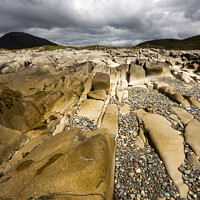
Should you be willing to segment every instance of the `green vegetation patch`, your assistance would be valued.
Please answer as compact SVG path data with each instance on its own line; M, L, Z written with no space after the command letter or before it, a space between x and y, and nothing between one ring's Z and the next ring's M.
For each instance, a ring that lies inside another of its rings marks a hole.
M45 120L46 121L42 121L40 122L35 124L31 129L32 130L45 130L47 127L47 121Z
M22 95L19 91L15 91L7 87L5 87L1 90L0 95L0 113L3 113L4 108L5 108L9 109L13 107L15 102L19 102L22 96Z

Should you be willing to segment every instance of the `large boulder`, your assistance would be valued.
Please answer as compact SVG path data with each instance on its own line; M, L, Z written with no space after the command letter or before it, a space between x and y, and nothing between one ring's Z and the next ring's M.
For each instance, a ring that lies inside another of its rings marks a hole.
M109 75L105 73L97 72L94 77L93 80L93 84L94 90L105 90L108 94L110 90L110 77Z
M0 159L0 164L5 160L9 158L12 154L15 151L19 149L20 144L22 140L22 133L18 131L5 127L1 125L0 126Z
M162 62L158 62L154 63L146 62L144 66L145 72L146 72L146 76L147 80L152 80L154 79L162 81L165 80L165 81L167 80L171 80L172 76L170 70L170 65L168 63Z
M107 107L107 108L102 121L101 128L105 128L109 129L112 134L116 136L117 134L118 136L118 109L116 104L109 104Z
M132 62L130 68L129 84L130 85L144 85L145 81L145 71L142 66L133 64Z
M2 177L0 179L0 197L5 198L15 198L20 199L39 198L46 197L44 198L63 199L76 199L101 200L103 199L112 200L113 192L115 151L116 145L114 139L108 131L103 130L96 133L89 133L90 137L84 140L84 136L80 129L75 129L60 133L46 141L27 155L18 165L14 167Z
M183 163L185 158L184 149L184 141L179 131L177 131L171 127L171 125L169 121L160 115L152 113L146 112L141 109L136 111L137 116L139 120L144 126L145 131L148 135L151 141L151 142L164 162L166 167L166 169L169 175L172 179L174 183L178 188L180 195L181 198L186 198L187 196L188 188L184 183L182 178L182 174L178 169L182 164Z

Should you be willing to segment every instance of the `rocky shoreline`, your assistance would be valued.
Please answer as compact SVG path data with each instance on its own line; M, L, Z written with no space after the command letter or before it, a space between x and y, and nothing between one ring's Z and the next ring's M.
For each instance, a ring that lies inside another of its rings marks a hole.
M200 125L200 57L199 52L170 51L151 49L129 50L125 49L102 51L64 49L51 52L43 52L35 50L22 51L11 53L4 51L0 51L0 143L4 145L0 149L0 199L75 199L116 200L136 199L140 200L193 199L198 200L200 196L200 163L199 159L200 137L199 129Z

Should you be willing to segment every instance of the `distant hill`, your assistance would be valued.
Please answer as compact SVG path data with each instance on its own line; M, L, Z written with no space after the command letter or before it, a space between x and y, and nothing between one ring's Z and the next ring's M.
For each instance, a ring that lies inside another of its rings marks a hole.
M183 40L173 39L167 39L153 40L144 42L137 45L136 47L145 48L162 48L166 49L183 50L200 50L200 35L192 37Z
M36 37L32 35L26 33L20 32L11 32L6 34L0 38L0 48L9 49L17 49L30 48L43 46L48 45L52 46L56 46L58 45L54 43L42 38L38 37Z

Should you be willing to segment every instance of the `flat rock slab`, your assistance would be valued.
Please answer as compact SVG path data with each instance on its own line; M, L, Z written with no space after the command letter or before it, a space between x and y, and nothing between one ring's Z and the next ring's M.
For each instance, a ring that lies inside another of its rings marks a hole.
M120 108L120 112L122 115L126 115L130 113L130 108L131 110L130 105L126 104L125 104Z
M87 94L88 96L89 97L93 99L101 100L105 101L106 99L106 91L104 90L98 90L96 91L91 91Z
M116 143L110 132L103 130L99 130L98 133L91 133L89 139L84 139L84 133L79 129L74 129L60 133L53 137L36 148L25 158L2 177L0 179L0 197L7 199L28 199L36 197L41 197L57 199L78 199L80 200L91 199L104 200L102 199L112 200L113 195L114 177L114 167Z
M169 175L172 179L174 183L178 188L180 195L181 198L186 198L188 189L186 185L184 183L182 178L182 174L178 169L184 161L185 157L184 150L183 138L179 135L179 131L174 130L171 126L170 122L162 116L157 114L149 113L145 112L145 111L141 109L136 111L136 114L139 119L143 124L145 129L148 134L151 141L161 158L164 162L165 163L166 169Z
M178 117L183 124L186 125L194 118L192 114L189 113L184 109L177 107L172 107L172 109Z
M104 103L103 101L97 100L88 99L84 100L81 106L81 108L78 114L78 116L86 117L91 120L93 120L96 125L98 120L98 119L101 113Z
M105 128L109 129L110 132L115 135L118 135L118 109L116 104L109 104L107 107L105 114L102 121L101 128Z
M186 142L187 143L188 143L197 155L200 156L200 123L197 119L193 119L193 120L189 122L185 129L185 134L184 134Z

